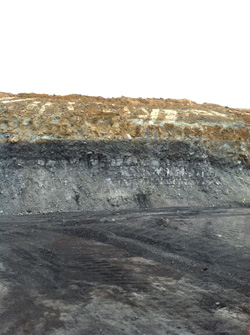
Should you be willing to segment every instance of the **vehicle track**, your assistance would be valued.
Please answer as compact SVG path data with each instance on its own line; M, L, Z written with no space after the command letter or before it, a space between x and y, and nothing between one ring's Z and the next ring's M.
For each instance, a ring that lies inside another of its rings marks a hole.
M191 207L185 208L150 209L131 211L87 213L81 212L23 216L0 216L0 335L46 334L51 335L110 334L139 334L156 335L169 334L246 335L250 316L250 210L246 208L206 208Z

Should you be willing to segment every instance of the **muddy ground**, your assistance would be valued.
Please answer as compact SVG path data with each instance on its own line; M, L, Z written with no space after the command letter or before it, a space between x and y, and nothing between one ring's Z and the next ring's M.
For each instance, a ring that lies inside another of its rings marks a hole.
M191 207L185 208L150 209L113 212L83 213L61 213L18 216L0 216L0 335L83 335L105 334L176 335L246 335L250 317L250 208L232 208L228 209Z

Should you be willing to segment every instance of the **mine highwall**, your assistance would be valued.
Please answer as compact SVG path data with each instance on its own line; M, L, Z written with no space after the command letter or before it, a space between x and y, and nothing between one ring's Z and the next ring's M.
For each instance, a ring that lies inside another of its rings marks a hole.
M168 140L164 141L145 140L145 141L113 140L115 141L55 141L40 143L23 142L23 143L0 143L0 214L15 214L42 213L56 211L77 211L116 210L134 208L156 208L170 206L250 206L250 178L249 167L239 161L235 163L210 154L197 143L188 143Z

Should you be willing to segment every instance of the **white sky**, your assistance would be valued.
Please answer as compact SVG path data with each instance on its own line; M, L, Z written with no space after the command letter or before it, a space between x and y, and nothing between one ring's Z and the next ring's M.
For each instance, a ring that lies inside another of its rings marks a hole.
M233 107L250 108L250 0L66 0L0 0L0 91L16 93L21 92L30 92L56 94L69 94L73 93L96 96L113 97L123 96L138 97L186 98L199 102L211 102Z

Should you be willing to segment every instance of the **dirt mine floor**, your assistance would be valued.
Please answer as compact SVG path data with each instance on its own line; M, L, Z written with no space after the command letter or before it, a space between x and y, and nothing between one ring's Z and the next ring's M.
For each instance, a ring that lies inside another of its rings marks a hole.
M191 207L183 208L153 209L115 212L42 214L26 216L0 216L0 335L92 335L96 334L161 335L165 334L174 335L246 335L250 317L250 209L242 208L228 209Z

